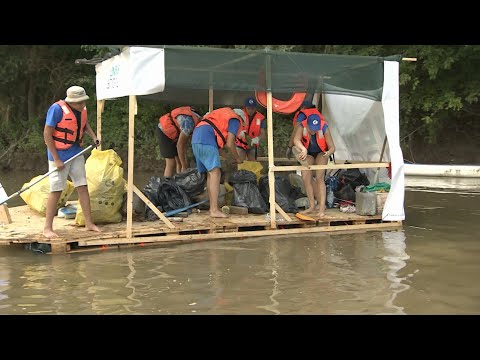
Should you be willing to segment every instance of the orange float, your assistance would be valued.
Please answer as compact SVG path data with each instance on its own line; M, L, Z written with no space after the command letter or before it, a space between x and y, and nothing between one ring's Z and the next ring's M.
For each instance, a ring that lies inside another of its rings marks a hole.
M272 108L273 112L284 114L289 114L294 112L300 107L306 96L307 92L302 92L300 93L293 93L290 99L286 100L281 100L277 99L272 96ZM265 91L256 91L255 93L257 101L259 104L266 108L267 99L267 95Z

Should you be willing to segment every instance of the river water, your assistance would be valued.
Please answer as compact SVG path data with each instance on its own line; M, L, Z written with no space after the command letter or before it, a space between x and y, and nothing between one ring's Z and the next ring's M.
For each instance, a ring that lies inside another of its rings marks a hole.
M34 253L17 247L0 246L0 314L480 314L480 284L477 277L480 272L480 206L480 179L435 179L406 177L405 219L402 230L346 234L317 234L276 238L272 237L217 241L191 244L113 250L55 256ZM37 174L21 173L0 174L0 180L9 195ZM143 187L151 174L137 174L135 180L136 186ZM9 206L24 204L18 196Z

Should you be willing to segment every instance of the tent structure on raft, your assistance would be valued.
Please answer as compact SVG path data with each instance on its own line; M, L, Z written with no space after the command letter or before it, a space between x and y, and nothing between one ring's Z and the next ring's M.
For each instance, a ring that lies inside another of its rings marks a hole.
M391 188L383 208L382 221L401 221L405 219L404 206L404 163L399 141L399 66L400 56L383 57L296 53L266 50L243 50L180 46L118 46L119 54L96 64L97 122L97 135L101 139L101 116L106 100L129 96L129 128L127 214L127 238L132 239L133 193L137 193L148 205L149 201L133 183L134 159L134 122L137 111L136 96L143 96L169 103L198 104L209 104L209 110L223 106L240 107L245 97L255 95L266 108L269 188L274 189L274 172L304 170L303 166L275 166L273 146L273 114L279 105L286 104L299 108L302 99L310 99L315 103L320 102L321 111L329 125L336 147L335 164L309 166L309 170L361 168L372 183L374 179L390 182ZM270 191L270 215L277 211L286 219L290 217L275 203L275 191ZM174 226L151 204L152 209L168 227ZM277 229L276 216L271 216L271 229ZM386 167L391 166L391 181L388 177Z

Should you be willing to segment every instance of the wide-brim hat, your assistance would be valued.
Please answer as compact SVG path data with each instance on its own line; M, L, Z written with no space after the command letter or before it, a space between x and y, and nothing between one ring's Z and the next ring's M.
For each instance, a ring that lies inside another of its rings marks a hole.
M81 102L85 101L89 99L89 97L86 93L84 88L79 86L73 86L69 88L68 87L67 92L66 91L67 96L65 99L66 102L75 103Z

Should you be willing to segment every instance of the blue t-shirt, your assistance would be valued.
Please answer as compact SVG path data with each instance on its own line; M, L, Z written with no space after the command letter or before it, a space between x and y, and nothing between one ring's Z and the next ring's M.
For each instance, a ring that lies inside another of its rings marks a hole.
M297 125L306 119L306 115L302 112L300 112L297 118Z
M63 112L59 104L53 104L49 109L47 113L46 120L46 125L55 128L60 121L62 120L63 116ZM82 151L81 147L78 143L74 143L71 147L65 150L57 150L58 155L60 159L64 162L77 154ZM76 110L72 109L75 116L79 119L81 118L81 112ZM54 161L53 157L47 147L47 156L49 161Z
M212 126L208 125L203 125L194 129L192 139L192 144L197 143L207 145L218 146L216 140L215 133ZM236 136L238 132L240 125L240 121L235 118L230 118L228 124L228 132Z
M316 139L316 133L312 135L311 136L311 137L308 149L307 150L308 153L312 153L314 154L319 153L323 152L322 151L319 146ZM326 122L322 130L323 134L325 134L325 133L328 128L328 124ZM303 127L301 124L299 125Z

